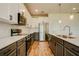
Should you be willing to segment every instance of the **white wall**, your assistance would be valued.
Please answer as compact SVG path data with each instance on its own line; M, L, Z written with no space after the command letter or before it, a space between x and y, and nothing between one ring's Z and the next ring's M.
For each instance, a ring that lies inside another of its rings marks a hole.
M66 13L64 14L49 14L50 25L49 28L49 33L54 34L52 33L63 34L67 34L68 30L66 29L67 30L63 30L64 26L67 25L71 26L71 30L72 34L79 34L79 14L74 14L74 19L72 20L70 20L69 16L72 14L68 14ZM62 22L60 25L58 22L60 19Z
M2 38L10 36L10 27L12 27L8 24L3 22L0 22L0 38Z
M74 14L74 19L71 20L69 16L72 14L66 13L59 14L55 13L56 14L49 14L49 16L47 17L43 17L33 18L29 20L28 19L28 23L34 27L35 25L37 28L39 22L40 23L41 21L45 21L45 22L49 23L49 33L52 34L56 33L59 34L68 34L68 29L63 30L63 29L65 25L69 25L71 27L71 31L73 35L76 35L74 34L79 35L79 26L78 28L79 24L79 14ZM62 22L60 25L58 22L60 19ZM38 31L38 29L32 29L32 31Z

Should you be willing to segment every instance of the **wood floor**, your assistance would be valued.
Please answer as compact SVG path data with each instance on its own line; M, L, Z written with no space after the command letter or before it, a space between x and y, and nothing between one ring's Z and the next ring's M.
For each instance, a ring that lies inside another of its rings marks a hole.
M53 56L53 54L50 49L49 46L48 42L43 42L35 41L31 47L29 54L29 56Z

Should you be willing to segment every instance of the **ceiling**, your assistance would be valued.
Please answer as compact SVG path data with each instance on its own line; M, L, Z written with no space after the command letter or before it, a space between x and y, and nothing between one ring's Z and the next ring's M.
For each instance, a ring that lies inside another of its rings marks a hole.
M79 3L60 3L62 4L56 3L25 3L25 5L32 16L33 15L46 15L50 13L79 13ZM76 8L76 10L73 10L73 8Z

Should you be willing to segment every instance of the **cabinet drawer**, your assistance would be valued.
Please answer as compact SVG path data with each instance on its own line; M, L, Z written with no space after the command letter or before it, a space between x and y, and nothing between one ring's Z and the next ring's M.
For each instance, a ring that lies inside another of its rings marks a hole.
M76 56L76 55L66 48L64 48L64 56Z
M17 55L20 56L25 56L26 54L26 52L25 43L24 43L20 45L17 50Z
M63 40L59 38L55 37L54 38L55 40L61 44L63 44Z
M16 56L16 50L15 50L8 55L10 56Z
M63 44L63 40L57 37L53 36L52 35L52 39L54 39L61 44Z
M1 56L5 56L9 55L12 51L16 49L16 43L14 43L0 50L0 54Z
M77 55L79 55L79 47L72 44L68 42L64 41L64 47L65 47L71 51L73 53Z
M55 55L58 56L63 56L63 45L57 42L56 43L56 51Z
M24 38L22 39L18 41L17 42L18 47L19 46L25 42L25 39Z

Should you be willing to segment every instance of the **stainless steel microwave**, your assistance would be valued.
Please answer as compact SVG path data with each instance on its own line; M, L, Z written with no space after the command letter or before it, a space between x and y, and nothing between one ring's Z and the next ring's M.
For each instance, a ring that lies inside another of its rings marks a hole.
M18 25L26 25L26 19L23 14L19 13L18 14Z

